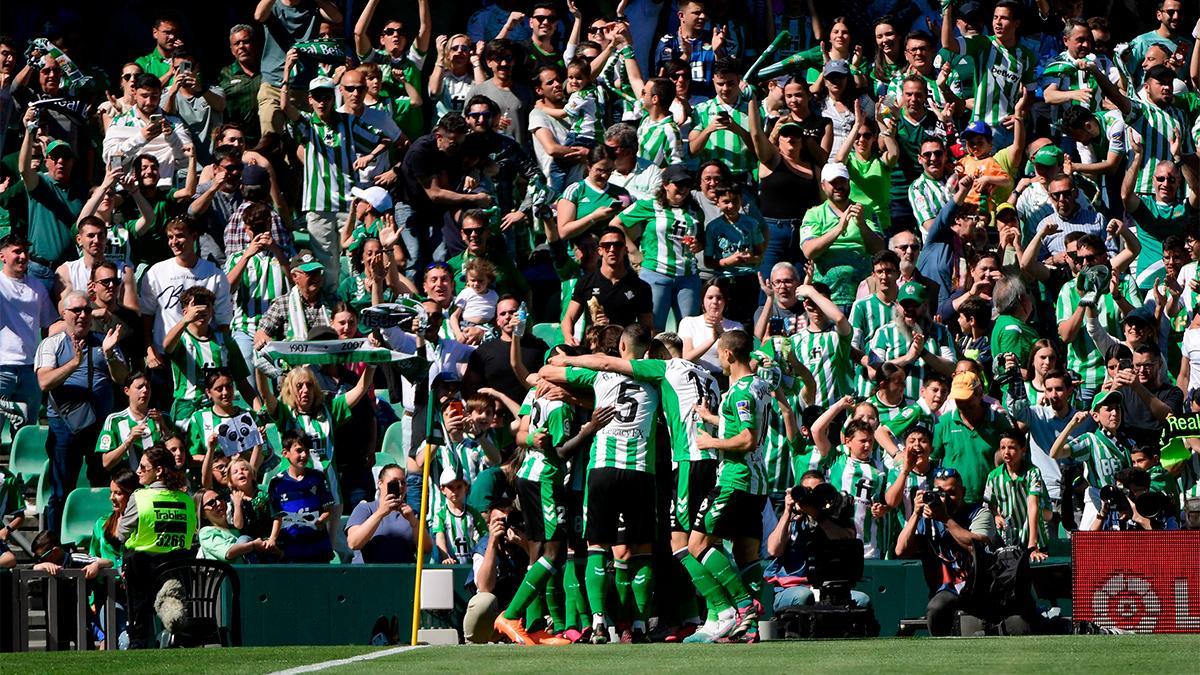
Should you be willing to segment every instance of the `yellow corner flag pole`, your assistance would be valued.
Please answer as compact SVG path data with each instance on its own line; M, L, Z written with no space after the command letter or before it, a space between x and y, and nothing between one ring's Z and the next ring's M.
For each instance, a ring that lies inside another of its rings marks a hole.
M426 522L429 497L428 493L429 485L432 446L427 440L423 444L423 457L422 482L417 549L412 618L412 624L410 645L417 645L420 617L422 581L425 556L424 552L426 532L425 522Z

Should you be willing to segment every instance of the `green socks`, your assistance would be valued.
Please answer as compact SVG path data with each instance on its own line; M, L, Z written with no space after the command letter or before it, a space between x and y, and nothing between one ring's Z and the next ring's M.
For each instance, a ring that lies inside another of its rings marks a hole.
M715 548L709 548L702 556L701 563L732 600L734 605L739 608L751 605L751 598L742 580L724 552Z
M605 611L606 591L606 551L589 549L585 577L586 597L593 615L601 614Z
M576 573L575 561L573 555L568 555L567 561L563 569L563 584L565 604L565 628L573 628L582 629L578 622L581 612L579 608L580 586L578 577Z
M761 560L757 560L740 569L740 577L750 597L754 600L758 600L762 603L762 596L764 584L763 575L763 565Z
M514 620L520 618L528 607L541 595L549 580L555 573L555 567L547 558L541 557L531 565L504 614L505 619Z
M681 563L690 577L697 591L706 601L708 614L710 619L715 619L716 613L732 606L724 590L712 575L698 559L688 553L686 548L675 552L675 556Z
M630 598L633 574L630 568L630 560L613 559L617 607L615 611L617 618L622 619L627 618L631 606Z
M633 578L631 583L635 609L635 620L645 621L649 618L654 582L654 573L651 555L635 555L629 560L630 566L629 571Z
M563 570L559 569L553 573L545 585L545 605L553 623L552 632L558 632L566 630L564 608Z

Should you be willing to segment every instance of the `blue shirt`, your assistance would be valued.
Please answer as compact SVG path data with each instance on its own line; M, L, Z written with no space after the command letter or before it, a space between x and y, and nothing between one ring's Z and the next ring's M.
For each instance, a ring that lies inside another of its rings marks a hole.
M724 216L720 216L708 223L705 228L705 256L718 260L732 255L740 249L747 249L752 253L764 240L762 222L752 216L742 213L736 222L731 223ZM727 277L757 274L758 268L751 265L740 265L713 269L716 276Z
M693 38L691 42L688 62L690 67L691 77L690 94L711 98L716 94L712 83L713 69L717 55L710 43L700 38ZM653 72L658 73L670 60L681 57L680 39L677 32L672 32L661 37L655 47Z
M954 222L959 205L951 198L936 216L925 238L924 244L917 261L917 269L925 277L936 281L939 285L937 304L939 305L948 299L950 291L953 287L954 276L957 270L957 260L961 256L962 244L960 238L951 227Z
M295 479L286 471L272 478L268 487L268 493L272 517L283 519L278 542L286 560L294 562L329 562L333 553L331 543L325 527L317 521L322 512L329 509L334 503L323 472L308 469L301 478Z
M112 410L113 398L113 385L107 361L102 350L103 335L91 331L85 338L89 353L82 362L67 378L63 383L49 393L55 401L67 407L74 403L89 401L97 421L101 423ZM64 331L44 339L39 345L34 362L34 369L57 368L75 359L75 344ZM47 417L59 417L55 405L47 404ZM114 348L115 357L124 360L118 348Z
M384 517L370 540L361 548L353 551L353 563L411 564L416 562L416 537L409 522L399 513L391 512ZM360 502L354 509L346 525L347 532L350 527L364 524L379 507L378 500L370 502Z

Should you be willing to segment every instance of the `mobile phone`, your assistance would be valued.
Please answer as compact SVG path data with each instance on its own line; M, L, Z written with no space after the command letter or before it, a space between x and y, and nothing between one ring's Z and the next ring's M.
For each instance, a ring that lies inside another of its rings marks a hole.
M155 113L150 115L149 119L151 124L160 124L163 120L163 115L159 113Z
M392 498L403 499L403 493L402 493L399 481L392 480L387 483L387 495Z
M774 316L769 319L768 330L768 335L772 336L785 334L785 322L783 317L774 317Z
M111 155L108 160L108 169L118 169L122 167L123 163L123 157L119 155Z
M458 398L453 398L447 402L447 411L456 412L459 416L463 416L465 412L464 404L462 400Z
M1133 367L1131 358L1123 358L1118 360L1118 370L1129 370Z
M180 73L190 73L193 69L193 65L191 61L185 61L180 62L178 69Z

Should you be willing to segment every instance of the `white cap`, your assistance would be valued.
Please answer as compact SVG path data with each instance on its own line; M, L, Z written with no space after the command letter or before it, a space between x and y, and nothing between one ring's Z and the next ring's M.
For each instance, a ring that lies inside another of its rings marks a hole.
M369 204L374 211L381 214L392 211L393 203L391 196L385 188L378 186L372 186L365 189L355 187L351 189L351 196L355 198L360 199Z
M336 82L331 78L323 76L318 76L311 79L309 83L308 90L310 92L322 89L336 89Z
M831 182L835 179L842 178L849 180L850 176L847 168L843 163L832 162L824 165L821 171L821 182Z
M447 467L442 470L439 479L439 484L441 487L445 487L457 480L464 480L452 467Z

